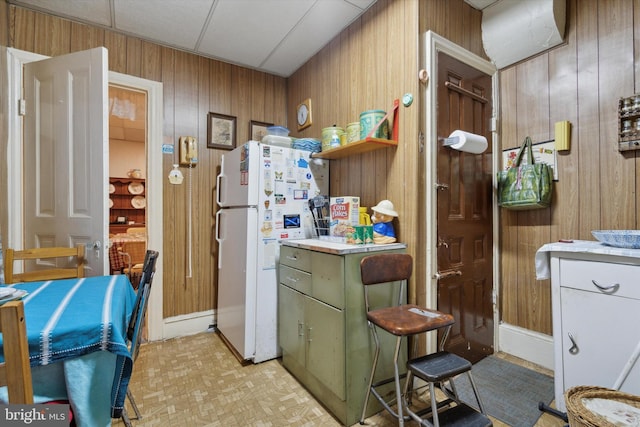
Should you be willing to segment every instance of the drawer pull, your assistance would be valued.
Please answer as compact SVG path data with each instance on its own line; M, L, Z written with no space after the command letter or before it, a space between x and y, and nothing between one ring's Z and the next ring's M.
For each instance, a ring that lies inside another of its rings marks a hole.
M293 261L297 261L298 260L297 256L293 255L294 256L287 255L287 257L286 258Z
M287 276L286 279L289 282L297 283L298 281L298 279L296 278L292 278L294 277Z
M568 350L570 354L574 355L579 353L579 349L577 344L574 338L571 333L568 333L568 336L571 342L572 346Z
M616 292L619 288L620 287L619 283L616 283L610 286L603 286L599 284L598 284L596 280L592 280L593 285L597 287L600 291L611 294Z

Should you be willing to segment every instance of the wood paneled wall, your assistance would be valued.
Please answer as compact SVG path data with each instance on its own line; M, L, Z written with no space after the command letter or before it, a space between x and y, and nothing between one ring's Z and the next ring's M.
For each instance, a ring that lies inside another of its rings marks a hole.
M223 151L206 148L207 126L207 112L214 112L237 117L237 143L241 144L249 138L249 121L254 120L273 123L286 123L286 79L194 55L110 31L27 10L7 4L4 0L0 0L0 44L49 56L59 55L105 45L109 53L109 70L162 82L164 90L164 141L152 141L147 145L159 150L161 144L175 144L175 154L163 154L163 176L167 176L174 163L178 163L178 138L185 135L195 136L200 143L198 165L190 171L183 169L187 181L192 180L193 194L193 209L192 274L188 279L187 214L186 204L188 185L172 185L165 181L163 187L164 242L163 248L164 296L164 318L209 310L216 308L216 244L214 236L214 187ZM6 183L3 192L6 201Z
M551 208L537 211L501 213L501 303L502 319L508 323L548 334L552 334L551 319L550 281L536 281L533 261L536 250L544 244L562 239L594 240L590 230L605 229L637 229L639 225L638 210L640 199L637 190L640 180L638 154L634 151L622 153L617 150L617 107L619 98L640 92L639 64L640 28L635 22L640 22L640 1L614 0L567 0L566 43L548 52L501 71L501 123L500 130L503 149L515 147L529 134L534 142L554 139L554 122L568 120L572 123L571 150L558 155L559 181L555 183Z
M371 109L383 109L390 112L394 99L400 99L404 93L411 93L416 101L408 108L400 106L400 119L399 146L331 161L331 196L350 195L360 196L362 205L369 207L384 199L391 199L400 216L395 223L398 240L408 245L408 251L416 258L414 278L410 290L410 300L424 303L426 299L426 267L420 260L425 258L424 181L424 155L419 148L419 130L422 111L419 104L420 91L425 89L418 82L420 36L430 28L479 55L484 55L480 34L481 13L459 0L378 0L368 11L289 78L288 93L288 123L295 123L295 106L305 98L312 98L314 125L294 135L320 138L322 128L335 124L345 127L349 122L358 121L360 112Z
M178 51L130 37L16 8L0 0L0 22L10 23L6 30L0 26L0 44L50 56L103 45L109 49L110 69L164 83L165 143L175 144L180 135L196 135L201 142L206 140L206 113L210 111L238 116L238 141L247 139L249 119L289 125L294 135L320 137L322 127L356 121L363 109L390 109L394 100L409 91L417 100L422 89L417 80L421 34L430 29L482 57L481 14L460 0L381 0L287 80ZM551 209L518 213L502 211L500 217L500 287L502 321L521 327L551 334L550 282L535 280L534 254L542 244L562 238L591 239L591 229L626 228L637 229L640 198L636 190L640 182L636 152L618 153L616 146L617 98L639 92L640 32L633 24L640 21L640 0L567 0L566 44L500 71L500 105L499 130L502 149L518 146L527 134L537 141L552 139L555 121L568 120L572 123L571 151L558 155L559 179L555 184ZM418 143L421 109L417 101L409 108L400 107L400 146L331 162L331 195L360 195L363 205L370 206L385 198L392 200L400 214L396 227L400 239L419 260L424 257L422 184L425 171ZM213 184L222 151L201 149L199 165L193 170L195 201L194 278L186 281L185 244L185 186L164 188L165 244L165 317L214 308L215 258L213 239ZM295 106L306 97L313 100L313 125L299 134L295 129ZM415 283L425 283L425 267L417 263L412 299L424 301L424 290ZM168 173L178 154L165 156L164 172Z

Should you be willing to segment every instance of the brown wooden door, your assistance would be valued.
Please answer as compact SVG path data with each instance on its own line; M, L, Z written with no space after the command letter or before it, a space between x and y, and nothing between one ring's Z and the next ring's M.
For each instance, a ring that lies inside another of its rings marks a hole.
M493 353L493 311L492 166L491 144L492 82L491 77L440 51L438 58L437 130L438 134L437 167L437 222L438 244L437 252L438 282L438 304L439 310L453 314L456 320L446 345L448 350L475 362ZM490 146L483 154L474 154L458 151L443 145L443 140L457 129L485 136Z

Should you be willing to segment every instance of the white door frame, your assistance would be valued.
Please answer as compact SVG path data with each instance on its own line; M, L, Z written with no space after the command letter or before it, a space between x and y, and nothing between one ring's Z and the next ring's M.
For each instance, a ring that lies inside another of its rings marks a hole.
M428 78L425 91L421 93L421 103L423 107L425 128L424 148L426 175L425 188L427 192L425 199L426 227L426 281L425 285L426 305L433 308L437 308L437 255L436 251L437 245L437 148L442 142L438 140L437 129L437 72L438 68L437 59L438 53L442 52L492 77L492 89L493 105L491 129L492 133L492 174L494 178L499 166L498 163L499 157L496 151L499 142L496 126L496 121L499 102L498 71L493 64L429 30L424 36L421 52L422 58L421 62L427 73ZM493 267L494 281L493 286L494 348L498 349L498 332L499 316L497 303L499 292L498 285L499 281L498 222L498 208L495 200L492 204L493 214ZM427 343L428 351L434 351L437 346L436 337L433 333Z
M147 316L148 320L148 340L159 340L164 338L163 301L163 205L162 201L163 171L162 157L163 129L163 87L162 83L114 72L109 72L109 83L146 91L148 96L148 127L146 148L147 152L147 210L154 213L147 216L148 247L158 250L160 254L157 263ZM22 83L22 74L23 64L49 58L45 56L12 48L7 48L7 60L9 91L8 114L7 172L8 200L8 234L2 243L4 247L23 248L23 174L22 159L23 137L22 118L19 114L19 100L23 98Z

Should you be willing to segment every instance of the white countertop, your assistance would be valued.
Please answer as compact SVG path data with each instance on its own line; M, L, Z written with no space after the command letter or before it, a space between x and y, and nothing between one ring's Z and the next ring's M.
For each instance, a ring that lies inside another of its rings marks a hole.
M556 242L545 244L537 251L535 256L536 276L537 280L550 279L550 252L556 252L586 253L595 254L621 256L633 258L640 258L640 249L636 249L618 248L606 245L597 241L590 241L577 240L570 242Z
M281 244L287 246L294 247L339 255L387 250L402 249L406 249L406 244L402 243L382 244L376 244L356 245L337 242L327 240L313 239L303 239L299 240L290 240L282 241Z

